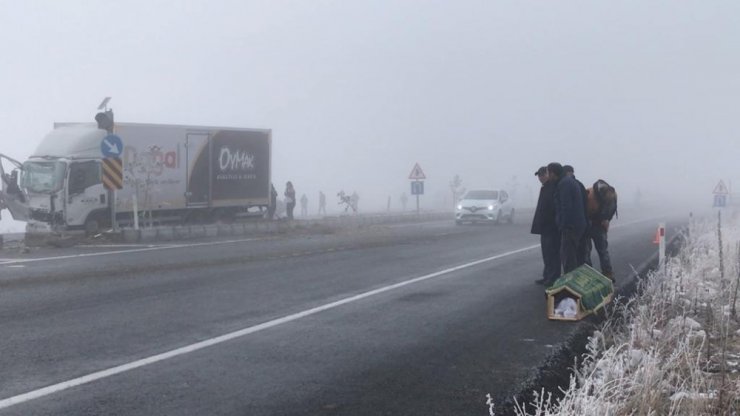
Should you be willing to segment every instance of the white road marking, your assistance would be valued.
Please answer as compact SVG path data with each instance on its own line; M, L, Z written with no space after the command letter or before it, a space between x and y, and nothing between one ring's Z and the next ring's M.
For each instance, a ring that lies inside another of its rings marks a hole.
M24 265L11 265L6 267L13 268L23 268L27 266Z
M536 244L470 262L418 277L369 291L316 307L212 338L124 364L65 381L25 393L0 400L0 409L6 408L37 399L65 390L163 361L223 343L235 339L297 320L383 293L489 262L513 255L536 249L541 245ZM222 244L244 241L251 241L251 239L159 247L147 249L122 251L124 253L160 249ZM617 228L652 220L648 219L621 224L611 228ZM87 255L103 255L100 253L91 253ZM71 256L59 256L66 259ZM546 345L548 349L553 345ZM76 255L71 257L86 256Z
M161 250L207 246L213 246L240 243L261 240L258 238L243 239L218 241L197 243L168 245L154 246L136 249L124 250L107 251L58 256L37 258L17 259L7 259L0 261L0 265L37 262L57 260L87 257L104 256L108 255L134 253Z
M93 244L86 244L82 245L76 245L73 247L80 248L138 248L151 248L160 246L161 245L149 244L101 244L97 245Z
M239 330L138 360L55 384L25 393L0 400L0 409L37 399L48 395L139 368L226 342L238 338L300 319L383 293L465 269L513 255L539 248L539 244L536 244L449 268L443 270L372 290L336 301Z

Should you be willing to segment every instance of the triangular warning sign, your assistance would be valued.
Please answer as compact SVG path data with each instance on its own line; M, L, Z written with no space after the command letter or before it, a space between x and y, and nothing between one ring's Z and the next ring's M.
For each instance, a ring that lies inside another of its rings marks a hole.
M725 195L729 194L729 190L728 189L722 180L721 179L717 185L716 185L714 189L713 194L718 195Z
M416 163L413 168L409 176L409 179L414 180L421 180L426 179L426 177L422 169L418 163Z

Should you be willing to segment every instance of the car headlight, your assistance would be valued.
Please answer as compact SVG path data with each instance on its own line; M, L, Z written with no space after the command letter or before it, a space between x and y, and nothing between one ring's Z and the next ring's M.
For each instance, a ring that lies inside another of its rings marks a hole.
M488 210L494 210L494 205L489 205L488 208Z
M457 204L457 209L460 210L462 210L462 206L460 203L458 206Z

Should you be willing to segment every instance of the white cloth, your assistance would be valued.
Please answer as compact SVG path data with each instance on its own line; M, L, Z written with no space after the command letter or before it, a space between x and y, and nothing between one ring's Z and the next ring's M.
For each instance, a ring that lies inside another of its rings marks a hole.
M575 318L577 314L577 304L576 300L570 297L565 297L558 302L554 311L555 315L568 318Z

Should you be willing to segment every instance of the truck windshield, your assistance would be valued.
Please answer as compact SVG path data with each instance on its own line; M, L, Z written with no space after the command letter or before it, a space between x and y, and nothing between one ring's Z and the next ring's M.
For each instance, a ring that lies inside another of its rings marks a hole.
M498 191L482 190L475 190L473 191L469 191L466 195L464 199L477 200L498 200Z
M21 181L21 186L30 192L37 193L48 193L57 191L62 188L66 168L66 164L62 162L53 161L35 162L24 162Z

